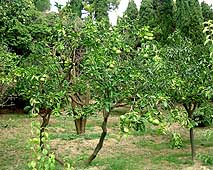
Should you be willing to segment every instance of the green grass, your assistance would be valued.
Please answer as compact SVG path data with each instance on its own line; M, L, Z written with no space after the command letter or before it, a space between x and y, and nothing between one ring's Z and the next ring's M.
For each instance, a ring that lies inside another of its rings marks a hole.
M158 151L161 150L168 149L172 148L170 146L170 143L165 143L167 142L161 143L156 143L155 141L151 140L147 141L145 140L141 140L136 143L135 144L137 147L142 148L146 148Z
M191 154L189 153L174 153L176 154L171 154L158 156L152 159L153 164L160 164L163 162L161 161L166 161L172 164L180 165L183 164L187 164L191 165L194 163L191 160Z
M174 169L180 170L187 166L188 167L192 166L188 133L187 128L183 133L184 147L180 149L170 149L170 135L162 135L158 132L157 127L148 125L145 132L134 132L126 138L122 138L119 140L120 133L119 128L118 116L111 117L108 126L108 132L103 148L94 161L89 167L85 167L84 163L92 152L96 145L101 133L101 128L102 116L92 116L88 121L85 135L77 135L76 133L73 119L69 117L65 119L58 117L52 117L48 130L50 141L53 141L54 146L51 146L61 159L65 158L67 162L71 163L77 170L89 168L98 168L101 170L138 170L149 169L153 170ZM21 115L9 114L7 115L0 115L0 170L27 170L27 165L31 160L32 152L28 141L31 136L31 120L40 120L31 118L27 115ZM213 166L212 163L213 135L208 135L208 140L204 132L212 131L212 128L206 128L202 129L196 128L195 141L198 155L196 158L197 161L201 161L204 165L209 167ZM57 170L64 169L59 165L57 164ZM7 123L7 127L3 126Z
M99 158L93 162L91 166L105 167L108 170L131 170L136 168L138 169L139 164L137 163L143 163L143 157L139 156L118 155L115 157L111 157L103 159Z
M201 162L205 165L209 166L213 166L213 153L207 153L203 154L198 154L197 157L200 161L201 159Z
M80 135L69 133L63 133L59 134L50 134L49 136L50 140L57 139L67 140L71 140L82 139L82 140L84 139L86 140L99 139L100 135L99 133L94 133L86 134L88 133L81 135ZM106 139L109 138L107 134Z

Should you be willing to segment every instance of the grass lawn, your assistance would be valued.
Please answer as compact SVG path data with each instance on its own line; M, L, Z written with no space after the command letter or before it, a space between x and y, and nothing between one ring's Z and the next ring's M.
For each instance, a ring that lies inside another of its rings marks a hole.
M119 131L119 115L110 116L108 127L108 133L103 147L98 156L89 167L84 167L84 162L92 152L98 141L101 131L100 125L102 120L100 116L92 116L88 121L86 134L80 136L75 133L74 123L72 118L56 117L51 117L49 128L49 133L51 149L60 159L65 159L73 165L76 170L84 169L95 170L177 170L204 170L213 169L213 134L207 139L205 134L209 131L210 132L213 128L196 128L195 130L196 148L197 156L194 164L191 160L190 149L188 134L188 130L178 127L175 130L180 132L183 136L184 142L184 146L180 149L171 149L170 138L171 134L163 135L158 134L156 127L150 126L149 125L145 133L140 133L136 132L126 137L122 136ZM29 118L29 116L24 114L0 114L0 170L28 170L27 164L31 159L31 153L29 141L31 137L31 122L34 118ZM58 165L59 170L63 168Z

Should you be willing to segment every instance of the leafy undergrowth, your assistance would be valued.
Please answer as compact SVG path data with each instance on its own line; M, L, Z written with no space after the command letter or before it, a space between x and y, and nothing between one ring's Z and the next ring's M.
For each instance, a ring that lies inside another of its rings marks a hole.
M197 153L195 164L192 163L190 153L190 148L187 129L180 128L175 130L182 134L183 138L183 147L179 149L171 149L170 138L171 134L164 135L160 135L156 129L156 127L148 126L148 127L145 133L136 132L126 137L121 135L119 131L118 120L118 116L112 116L109 121L109 128L105 143L99 155L89 167L84 167L84 162L92 152L98 141L101 131L101 117L95 116L88 120L86 135L76 135L74 124L72 118L52 117L49 127L49 132L52 151L60 158L64 158L74 166L78 170L88 169L93 170L148 170L193 169L211 169L213 160L213 135L205 135L213 129L211 128L196 128L195 132ZM32 119L28 115L16 114L0 114L0 170L27 170L27 164L30 160L31 151L28 141L31 136L31 131L30 126ZM57 169L63 169L58 164Z

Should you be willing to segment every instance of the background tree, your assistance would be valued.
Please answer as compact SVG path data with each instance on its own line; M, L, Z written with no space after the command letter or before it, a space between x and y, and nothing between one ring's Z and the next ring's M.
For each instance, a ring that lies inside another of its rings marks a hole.
M212 35L213 27L213 21L212 20L208 20L210 21L204 23L205 29L202 31L207 34L205 44L206 46L207 44L210 45L209 48L211 58L213 55L213 33Z
M1 25L0 32L1 32L0 41L5 45L6 45L9 51L14 52L18 55L25 56L29 55L31 52L31 45L33 41L33 39L29 30L30 27L35 21L38 17L38 12L35 7L31 0L21 0L19 1L14 1L16 2L8 1L5 2L1 1L0 3L0 7L5 10L1 10L0 15L0 22L2 26Z
M96 20L98 21L105 20L109 21L108 14L108 13L111 9L115 9L118 6L119 2L118 0L84 0L84 9L91 14L89 15L91 16Z
M82 0L70 0L72 1L68 1L66 4L66 5L61 12L63 11L67 16L69 13L70 17L74 18L72 17L77 17L81 18L83 7L83 5Z
M203 1L201 4L203 19L204 17L204 21L213 20L213 9L212 5L210 6L206 3Z
M137 20L138 18L138 16L139 12L135 3L134 0L130 0L127 8L123 15L124 17L124 18L128 19L128 22L133 22Z
M155 21L158 26L159 26L161 34L159 38L155 37L158 39L160 39L158 38L165 40L169 35L170 34L174 31L174 19L173 4L173 0L155 0L154 2L153 0L153 5L155 16Z
M14 77L13 73L15 72L18 62L19 61L17 56L15 54L7 52L7 50L3 47L0 45L0 82L0 107L2 108L5 106L9 106L12 104L7 101L12 102L8 100L10 99L9 97L11 88L14 88L16 83L16 79Z
M155 19L155 15L153 5L153 0L143 0L141 3L140 9L139 12L139 24L142 26L149 26L153 27L156 26Z
M202 11L199 3L198 0L177 0L176 3L176 28L180 30L183 35L184 36L189 38L196 44L203 44L204 39L204 35L202 34L203 26L203 20Z
M94 11L94 16L97 21L100 21L105 18L105 19L107 18L108 20L108 8L109 10L108 5L108 1L104 0L95 0L93 1Z
M180 33L176 33L171 37L170 42L165 48L165 50L162 56L164 63L165 68L163 68L164 74L166 79L164 80L168 84L163 88L167 91L167 95L170 99L172 103L180 103L184 107L187 114L188 120L186 124L190 130L190 139L192 154L192 158L194 161L195 154L194 137L194 133L193 131L196 124L195 117L195 113L197 108L201 107L210 101L212 94L212 85L213 81L212 72L212 60L207 51L208 50L203 50L203 45L199 48L194 46L190 40L186 38L181 38Z
M34 0L35 7L40 11L45 12L45 11L49 11L51 7L51 5L50 0Z

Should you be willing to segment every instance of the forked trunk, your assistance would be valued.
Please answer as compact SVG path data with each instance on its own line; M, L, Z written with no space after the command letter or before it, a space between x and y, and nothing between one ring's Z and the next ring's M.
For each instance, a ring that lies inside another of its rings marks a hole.
M110 110L108 113L105 109L103 112L103 114L104 120L103 120L101 128L102 128L102 133L100 137L99 141L94 151L87 161L85 162L88 164L89 164L94 160L101 149L103 145L105 137L106 137L107 133L107 124L110 113Z
M190 103L187 105L188 104L183 104L183 105L186 110L188 114L188 118L191 120L193 120L193 113L195 110L197 106L197 105L195 102L194 104ZM193 162L196 155L195 151L194 136L194 127L191 127L190 130L190 136L191 152L192 160Z

